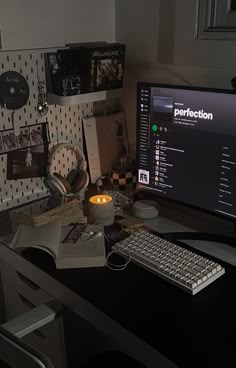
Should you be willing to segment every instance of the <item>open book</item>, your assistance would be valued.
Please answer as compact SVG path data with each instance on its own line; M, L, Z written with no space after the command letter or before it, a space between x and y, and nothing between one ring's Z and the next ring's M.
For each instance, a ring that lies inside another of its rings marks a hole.
M20 225L17 230L10 245L11 248L20 250L31 247L40 249L51 255L55 259L56 268L68 268L91 267L105 266L105 255L104 232L103 227L95 225L85 225L78 224L67 226L61 226L59 223L55 222L37 227L33 227L23 224Z

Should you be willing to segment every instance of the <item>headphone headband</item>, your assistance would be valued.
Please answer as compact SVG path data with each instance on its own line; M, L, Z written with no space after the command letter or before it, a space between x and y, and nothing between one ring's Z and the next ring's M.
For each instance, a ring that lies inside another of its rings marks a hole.
M48 173L49 175L53 175L52 168L52 163L58 151L62 149L63 148L70 150L75 153L77 161L78 161L78 168L85 171L87 167L87 165L84 154L78 145L74 144L66 143L58 143L50 150L48 160Z

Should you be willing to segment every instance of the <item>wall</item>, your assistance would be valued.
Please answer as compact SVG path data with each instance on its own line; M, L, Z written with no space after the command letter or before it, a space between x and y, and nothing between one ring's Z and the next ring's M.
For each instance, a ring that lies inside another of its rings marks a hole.
M42 0L38 1L26 0L0 0L0 27L2 34L2 42L4 50L23 49L27 49L62 46L67 43L87 41L97 41L101 40L114 41L115 35L115 25L114 0L99 0L99 2L94 0Z
M230 80L236 73L234 65L236 45L236 41L203 41L199 42L194 39L196 7L196 0L116 0L116 40L127 44L127 64L124 94L124 105L128 126L129 140L133 146L135 142L136 108L136 81L153 81L167 83L224 88L231 88Z
M0 52L0 74L8 70L14 71L22 74L26 79L28 83L30 92L29 98L26 105L14 112L14 124L15 128L26 127L39 123L48 122L50 142L49 149L53 145L60 142L67 142L73 144L78 144L82 149L83 145L82 124L83 117L90 116L96 114L101 114L106 110L113 111L113 106L117 106L116 97L114 96L106 100L92 103L85 103L78 105L65 106L53 105L49 105L49 111L45 116L41 117L38 113L37 109L38 99L38 92L37 88L38 78L45 83L44 53L49 49L32 50ZM0 204L1 210L20 205L29 201L43 197L49 193L44 182L44 177L39 177L9 180L7 180L8 160L7 153L0 155ZM53 170L66 177L69 171L77 166L77 161L75 155L63 148L56 156L52 164ZM6 131L13 128L11 116L13 111L4 108L0 108L0 131ZM22 168L24 171L24 165L21 161Z
M48 122L51 145L63 141L74 143L83 146L82 135L82 117L104 112L105 109L112 109L116 99L110 99L96 103L92 103L69 106L50 105L48 113L44 118L40 117L37 111L38 95L37 85L38 79L45 82L44 52L51 51L47 46L55 46L63 45L68 42L95 41L99 40L114 41L115 35L115 13L114 0L100 0L99 4L93 0L69 0L65 2L61 0L42 0L35 2L27 0L18 1L14 0L0 0L0 25L2 32L4 49L0 52L0 75L9 70L21 73L28 81L30 92L30 96L26 105L14 113L15 126L26 126L42 122ZM12 180L7 180L7 155L0 155L0 204L1 210L10 208L44 196L48 193L43 177ZM60 171L65 176L71 168L76 165L75 157L71 158L63 150L56 159L56 171ZM0 130L12 129L11 111L0 107Z

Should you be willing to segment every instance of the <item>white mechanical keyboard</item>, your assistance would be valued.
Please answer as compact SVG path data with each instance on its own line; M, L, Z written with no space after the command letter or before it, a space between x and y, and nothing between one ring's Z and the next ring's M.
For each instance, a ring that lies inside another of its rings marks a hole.
M225 273L225 269L219 264L199 255L180 246L165 240L158 236L144 230L141 230L131 235L127 238L114 245L112 249L122 254L129 255L131 260L141 266L153 272L164 279L185 290L193 295L201 290Z

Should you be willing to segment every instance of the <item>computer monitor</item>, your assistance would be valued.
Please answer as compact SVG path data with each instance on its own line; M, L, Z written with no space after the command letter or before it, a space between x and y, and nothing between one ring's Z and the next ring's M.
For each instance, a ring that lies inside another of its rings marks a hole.
M236 220L236 95L233 91L197 88L149 83L137 83L137 163L138 169L137 190L146 191L156 195L161 198L169 199L226 217L234 221Z

